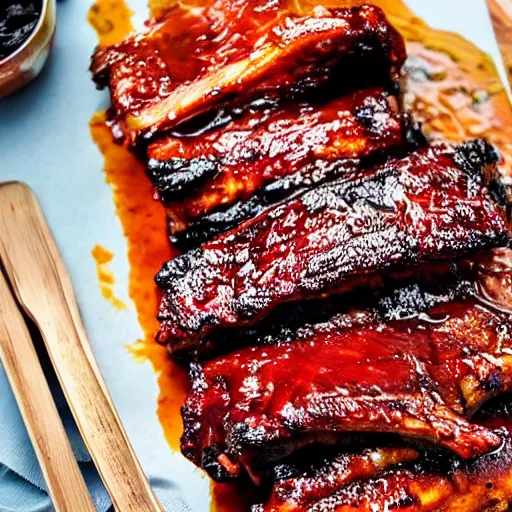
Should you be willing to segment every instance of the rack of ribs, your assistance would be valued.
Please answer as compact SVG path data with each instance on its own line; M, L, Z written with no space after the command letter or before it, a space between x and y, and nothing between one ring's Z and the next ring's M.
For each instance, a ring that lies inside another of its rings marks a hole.
M446 456L441 460L437 454L421 453L399 445L380 448L338 451L333 454L318 453L318 448L277 466L274 471L274 482L272 491L265 504L252 506L252 512L347 512L362 512L391 510L413 512L441 511L452 512L482 512L492 510L507 510L512 496L511 482L512 478L512 453L510 411L504 416L493 418L495 424L508 429L508 434L504 444L500 450L471 461L462 462L456 458ZM500 403L510 406L510 397Z
M270 99L260 100L238 117L226 116L226 125L198 135L168 136L153 143L148 148L148 174L161 200L168 204L171 220L171 232L176 240L180 240L178 233L184 230L185 242L199 238L204 241L206 237L227 230L258 213L265 207L303 188L352 171L359 160L403 149L405 145L405 130L397 99L382 88L375 87L359 90L324 103L310 102L281 106ZM216 233L213 219L203 219L213 213L225 221L216 223ZM192 222L192 234L187 232ZM229 210L234 203L239 206Z
M307 191L266 211L236 228L166 263L155 279L163 291L159 314L161 327L156 339L174 349L185 348L196 343L215 330L255 323L268 314L277 304L347 291L357 286L378 282L381 272L398 272L465 256L486 249L507 245L509 233L503 188L495 177L497 156L492 147L483 141L478 140L455 146L441 144L421 149L402 159L391 159L381 166L349 175Z
M388 83L391 89L398 83L401 66L405 59L405 47L402 38L389 24L380 8L368 5L350 8L330 9L317 7L310 16L299 16L283 8L282 2L269 3L265 0L253 0L248 2L219 0L208 6L195 9L173 8L162 20L152 22L146 32L132 36L120 44L98 50L93 56L91 66L93 77L99 87L109 87L117 134L133 143L174 128L186 121L220 107L246 103L252 99L276 93L283 98L294 98L320 87L343 89L353 76L365 82Z
M451 451L461 458L472 458L499 447L503 436L468 420L481 405L494 396L512 390L511 314L483 307L479 297L474 295L475 283L453 275L443 286L428 281L389 288L372 302L367 293L362 293L358 304L367 304L365 310L346 308L327 319L292 327L283 320L282 331L250 340L251 346L202 364L191 363L192 388L182 412L184 423L182 453L218 480L238 477L244 468L257 483L269 465L310 444L342 444L348 433L379 432L428 441ZM347 297L345 305L358 303Z
M508 434L501 449L474 460L463 462L454 457L439 458L437 454L419 451L399 443L380 447L356 440L352 449L322 450L315 446L309 450L304 450L279 464L272 471L272 490L265 503L253 506L252 512L319 512L320 510L366 512L373 506L378 510L403 510L409 512L424 512L441 509L446 512L481 512L491 510L507 510L512 499L512 445L510 435L512 431L512 410L511 395L492 400L472 420L483 426L506 429Z
M155 279L161 291L158 340L190 365L191 388L183 408L182 454L218 481L251 481L260 489L254 512L294 512L400 510L411 512L505 510L512 502L512 282L509 215L510 194L498 154L485 140L428 144L410 116L403 114L399 84L406 55L404 42L377 6L315 7L306 15L293 10L285 0L215 0L190 8L179 3L120 44L96 50L90 66L97 86L109 88L112 104L108 119L114 138L125 143L145 161L147 173L168 214L171 241L189 251L164 264Z

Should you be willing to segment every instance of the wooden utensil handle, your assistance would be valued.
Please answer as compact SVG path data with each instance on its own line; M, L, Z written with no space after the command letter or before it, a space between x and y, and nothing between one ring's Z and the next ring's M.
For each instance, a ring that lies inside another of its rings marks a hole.
M28 187L20 182L0 185L0 255L19 301L40 329L48 352L79 429L116 509L122 512L152 512L162 510L139 464L125 433L94 358L80 318L69 275L66 270L37 201Z
M90 497L66 434L41 367L28 330L2 273L0 271L0 357L15 396L46 481L55 509L59 512L92 512L96 510Z

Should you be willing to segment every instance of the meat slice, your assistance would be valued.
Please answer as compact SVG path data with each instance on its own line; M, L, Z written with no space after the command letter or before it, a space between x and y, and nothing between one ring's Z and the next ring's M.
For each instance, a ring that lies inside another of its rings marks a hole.
M326 457L323 467L312 469L306 461L283 469L289 473L279 478L279 472L284 468L278 468L278 476L268 501L264 504L254 506L251 512L382 512L391 510L409 512L477 512L507 510L512 499L512 444L508 435L505 444L496 452L462 464L458 459L425 455L416 461L400 460L400 450L391 448L368 450L361 453L344 452ZM363 470L378 469L381 464L389 468L366 477Z
M184 252L193 249L238 226L243 222L253 218L280 202L325 182L333 180L345 175L356 173L367 164L355 159L342 159L332 160L318 159L303 166L298 172L280 177L275 181L271 181L265 184L247 199L238 201L226 208L221 208L205 215L191 220L186 220L182 206L178 204L170 206L167 210L169 222L169 230L170 240L179 249ZM188 199L184 199L185 206Z
M254 506L252 512L344 512L402 510L409 512L430 512L439 510L445 512L480 512L492 510L507 510L512 500L512 445L510 435L512 431L512 395L507 395L489 402L472 420L482 425L501 430L506 433L505 441L499 450L471 461L463 462L454 457L439 458L437 454L421 452L399 445L370 446L355 442L350 449L334 450L330 448L322 450L317 447L300 452L273 468L273 489L264 504Z
M310 444L342 444L348 432L379 432L428 441L450 450L462 458L472 458L499 447L502 440L498 434L467 420L486 400L512 389L512 315L485 309L477 299L470 296L473 285L466 284L463 288L434 293L428 287L411 294L408 288L397 288L379 299L379 307L339 313L326 321L297 328L282 337L220 357L203 365L192 364L192 390L183 409L184 429L181 446L184 454L216 479L234 478L245 468L257 482L267 466ZM416 316L403 320L386 320L382 308L392 317L405 305L404 312L417 311ZM429 308L427 313L421 312L428 304L438 304Z
M135 35L118 45L97 51L93 57L91 67L94 79L98 86L109 86L116 119L132 141L143 135L150 136L160 131L172 128L193 117L227 103L239 102L240 98L249 98L275 92L295 95L330 82L338 89L353 76L349 62L357 62L358 70L365 69L364 76L380 76L379 83L396 83L405 57L405 48L401 36L390 26L381 10L373 6L333 9L317 8L311 16L300 17L283 8L281 3L267 0L225 1L218 0L209 6L195 9L174 8L162 21L152 23L146 32Z
M240 227L166 263L155 279L164 292L158 315L162 325L156 339L173 347L184 348L197 342L213 330L256 323L280 303L340 292L375 281L378 273L460 257L488 248L505 245L509 238L506 214L501 203L502 195L494 178L497 156L491 146L481 140L452 147L443 144L420 150L401 160L391 159L385 165L325 184L283 203L244 223Z
M304 451L287 461L276 466L274 470L274 481L271 494L265 505L253 506L253 512L306 512L319 501L331 496L352 483L374 477L388 469L414 461L420 458L420 453L410 447L389 447L360 449L355 451L344 450L333 453L333 449L323 450L316 448Z
M171 232L178 232L187 228L191 221L205 216L220 208L224 209L236 202L244 203L256 192L265 188L266 184L285 179L287 185L274 185L273 189L285 187L289 195L307 182L321 181L345 166L352 170L354 162L339 162L344 159L360 159L402 147L405 141L403 125L396 98L379 87L357 91L323 104L311 102L280 107L270 101L264 106L260 101L239 118L233 118L222 128L195 136L169 136L150 145L148 149L148 173L161 199L168 204L173 219ZM235 219L238 224L247 218L239 214ZM245 210L253 214L258 209L254 206Z

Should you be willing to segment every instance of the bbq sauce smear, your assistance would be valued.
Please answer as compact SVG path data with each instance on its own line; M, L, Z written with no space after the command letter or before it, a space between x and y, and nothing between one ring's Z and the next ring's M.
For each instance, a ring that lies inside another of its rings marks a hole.
M0 4L0 60L4 59L17 50L28 38L34 30L38 22L42 9L42 0L3 0Z
M371 2L382 7L391 21L407 40L409 58L406 65L405 92L405 106L412 111L430 139L442 138L456 142L478 136L485 137L500 149L504 159L501 169L508 174L512 160L512 111L491 59L472 44L455 34L434 30L419 19L399 0L375 0ZM115 206L128 242L128 256L131 266L129 293L136 306L140 324L146 337L134 344L131 349L138 357L150 360L157 374L161 392L158 404L158 415L168 441L173 449L178 449L182 426L180 411L188 386L186 373L167 357L166 349L154 343L154 334L159 326L155 318L159 296L153 280L162 263L177 253L169 246L164 208L153 197L153 191L142 164L123 146L114 144L104 111L94 115L90 125L93 138L105 158L104 168L107 182L112 186ZM486 479L476 479L462 489L452 489L452 498L447 501L436 493L435 486L442 486L446 479L441 475L423 489L422 495L429 503L425 511L442 505L444 510L478 510L478 504L492 492L510 495L512 490L505 483L512 474L511 468L504 468L502 475L494 480L494 491L489 491ZM131 13L123 0L96 0L87 17L98 34L100 46L105 46L120 41L133 30L130 19ZM212 511L234 511L246 510L250 499L245 491L226 484L212 484ZM289 0L290 7L297 12L307 13L317 2L330 8L365 3L358 0L326 0L319 2L308 0ZM152 16L158 16L176 2L172 0L149 0ZM205 0L188 1L195 6L206 4Z

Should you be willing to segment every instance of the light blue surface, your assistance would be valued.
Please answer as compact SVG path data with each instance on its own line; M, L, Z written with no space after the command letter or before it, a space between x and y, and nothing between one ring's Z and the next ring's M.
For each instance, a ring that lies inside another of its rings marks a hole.
M96 36L85 20L91 0L64 0L58 4L58 29L51 60L39 79L22 92L0 103L0 181L15 179L27 181L37 193L73 281L84 321L97 359L128 434L144 469L168 511L208 511L208 481L178 454L172 453L165 440L156 415L158 389L155 375L149 364L135 363L125 347L142 335L136 319L135 309L128 297L128 263L126 257L126 243L114 211L111 191L104 181L101 156L91 140L88 125L92 113L107 106L107 95L96 91L88 75L89 56L96 43ZM37 512L51 509L34 455L3 372L0 367L0 511ZM433 26L457 30L501 62L484 0L410 0L410 5ZM118 281L116 292L129 307L126 311L114 311L101 296L90 250L98 242L116 254L112 267ZM76 452L100 510L107 510L108 500L68 414L63 413ZM140 22L146 15L145 0L131 0L130 4ZM187 506L179 499L186 496Z

